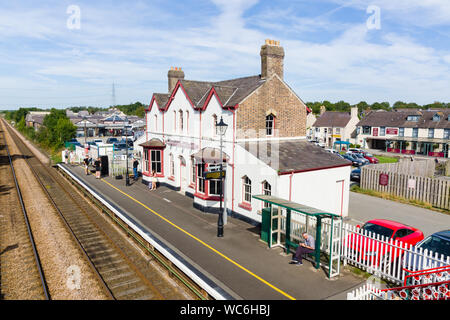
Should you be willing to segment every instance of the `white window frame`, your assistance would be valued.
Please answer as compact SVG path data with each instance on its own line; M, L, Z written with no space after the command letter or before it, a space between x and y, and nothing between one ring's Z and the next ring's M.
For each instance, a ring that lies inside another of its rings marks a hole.
M251 187L251 180L247 177L249 176L244 176L242 180L242 202L244 203L251 204L251 194L252 196ZM248 201L247 199L248 197Z
M266 116L265 120L266 136L272 136L274 135L275 125L275 116L272 114L270 114Z

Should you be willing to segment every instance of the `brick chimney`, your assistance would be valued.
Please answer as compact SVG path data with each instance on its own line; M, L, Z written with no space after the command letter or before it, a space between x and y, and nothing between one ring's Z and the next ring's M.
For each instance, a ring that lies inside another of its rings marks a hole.
M264 44L261 48L260 52L261 60L261 78L264 79L270 78L275 72L282 80L283 78L284 52L284 48L280 46L280 42L278 41L266 39Z
M178 80L180 80L184 79L185 75L181 68L177 67L171 67L169 71L168 72L168 92L171 93L175 87Z

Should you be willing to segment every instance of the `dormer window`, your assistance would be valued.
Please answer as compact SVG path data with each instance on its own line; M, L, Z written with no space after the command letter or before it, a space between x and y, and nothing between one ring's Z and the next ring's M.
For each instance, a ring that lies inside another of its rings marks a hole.
M440 116L437 114L435 114L432 119L435 123L436 122L440 121Z
M407 117L407 121L415 121L415 122L419 121L420 117L419 115L408 115Z
M274 130L275 118L273 114L270 114L266 116L266 135L269 136L273 136L274 132Z

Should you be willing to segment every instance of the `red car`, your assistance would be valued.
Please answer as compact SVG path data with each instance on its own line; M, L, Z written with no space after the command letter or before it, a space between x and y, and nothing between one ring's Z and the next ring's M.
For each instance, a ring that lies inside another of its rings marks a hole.
M363 158L365 158L369 160L369 163L374 164L380 163L379 162L379 160L371 154L363 151L363 152L360 153L365 157Z
M402 250L396 248L390 245L383 245L383 242L377 240L373 240L374 238L386 241L393 240L397 240L403 243L414 245L424 239L423 232L416 228L394 221L382 219L375 219L367 222L361 227L357 226L359 229L358 234L352 234L347 239L347 245L349 249L353 250L355 257L358 261L377 265L381 264L385 261L392 262L397 261L397 258L403 254ZM393 256L388 259L384 259L386 254ZM370 232L370 238L368 237Z
M371 154L367 152L360 149L359 149L352 148L348 150L353 153L357 153L362 154L365 159L369 160L369 163L374 164L380 163L379 162L379 160Z

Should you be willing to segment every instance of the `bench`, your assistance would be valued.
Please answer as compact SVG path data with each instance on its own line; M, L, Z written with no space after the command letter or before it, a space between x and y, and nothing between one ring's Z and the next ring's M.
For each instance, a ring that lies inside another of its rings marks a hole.
M315 264L315 253L316 253L315 251L306 254L304 259L311 262ZM286 244L288 244L290 249L289 251L292 251L292 248L293 250L292 254L293 252L294 254L300 244L292 242L288 241L290 242Z

